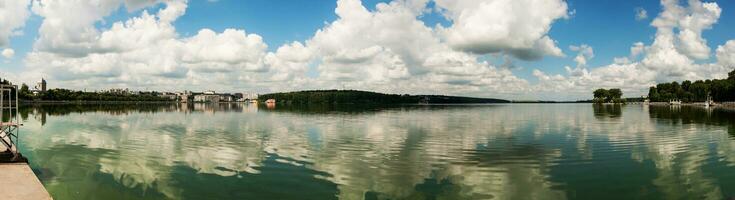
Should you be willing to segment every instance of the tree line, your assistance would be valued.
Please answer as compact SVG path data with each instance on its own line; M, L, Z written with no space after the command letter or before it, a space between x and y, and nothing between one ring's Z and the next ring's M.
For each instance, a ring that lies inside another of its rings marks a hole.
M18 99L25 101L171 101L170 99L161 97L158 96L158 92L141 92L138 94L103 92L92 92L78 91L66 89L50 89L46 91L35 94L30 90L29 86L25 84L21 84L20 88L18 88ZM8 85L13 85L13 83L5 79L0 78L0 83ZM16 91L12 90L10 94L14 97Z
M595 90L593 93L594 98L593 102L598 103L625 103L625 99L621 98L623 94L621 90L622 89L617 88L607 89L602 88Z
M510 102L506 100L487 98L457 97L453 96L430 95L386 94L374 92L351 90L314 90L310 91L305 91L265 94L259 96L259 101L265 101L268 99L275 99L278 103L297 104L410 104L425 103L438 104L477 103L506 103Z
M32 95L23 97L23 89L20 89L19 96L24 100L33 100L56 101L171 101L171 99L161 97L157 96L157 92L141 92L137 94L114 93L110 92L91 92L77 91L65 89L52 89L42 92L37 95Z
M658 84L654 87L650 87L648 95L649 99L654 102L666 102L672 100L680 100L684 102L702 102L707 100L708 95L715 101L735 101L735 70L728 73L728 78L726 79L698 80L693 82L688 80L686 80L680 83L676 82Z

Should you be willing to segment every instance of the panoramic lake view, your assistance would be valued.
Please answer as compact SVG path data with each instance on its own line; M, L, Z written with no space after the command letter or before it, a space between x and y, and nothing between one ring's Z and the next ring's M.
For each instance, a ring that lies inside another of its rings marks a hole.
M321 106L268 108L251 104L225 104L36 105L22 107L20 112L24 126L20 134L20 148L34 172L54 199L351 199L723 199L735 196L735 111L685 106L563 104L505 104L396 106L390 107Z

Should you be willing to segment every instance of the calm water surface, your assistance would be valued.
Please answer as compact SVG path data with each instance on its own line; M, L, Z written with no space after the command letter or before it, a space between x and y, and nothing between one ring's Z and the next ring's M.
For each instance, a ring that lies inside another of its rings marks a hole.
M238 104L216 105L97 105L35 106L25 108L22 113L25 123L21 133L21 147L35 172L54 198L60 200L113 199L723 199L735 196L735 112L688 107L600 106L577 104L468 105L460 106L413 106L390 108L334 108L324 107L267 109Z

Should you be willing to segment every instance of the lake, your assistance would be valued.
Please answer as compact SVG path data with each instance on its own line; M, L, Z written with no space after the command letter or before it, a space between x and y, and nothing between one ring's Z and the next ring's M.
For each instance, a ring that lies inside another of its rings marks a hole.
M735 196L735 112L691 107L627 105L623 106L594 106L590 104L520 104L404 106L382 108L342 106L285 107L280 105L273 109L244 104L149 105L110 105L39 105L25 107L21 113L25 126L21 128L20 147L34 171L52 196L57 200L74 199L337 199L723 199Z

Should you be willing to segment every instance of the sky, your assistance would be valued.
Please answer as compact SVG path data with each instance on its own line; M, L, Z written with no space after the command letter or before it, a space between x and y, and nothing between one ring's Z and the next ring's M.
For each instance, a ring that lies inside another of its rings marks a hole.
M735 1L667 0L597 0L338 0L334 1L270 0L14 0L0 2L0 77L31 85L45 77L51 88L64 88L90 91L114 88L128 88L133 90L247 92L261 93L318 89L354 89L393 93L457 95L525 100L573 100L588 99L595 88L621 88L627 97L637 97L646 94L649 87L662 82L722 78L735 67Z

